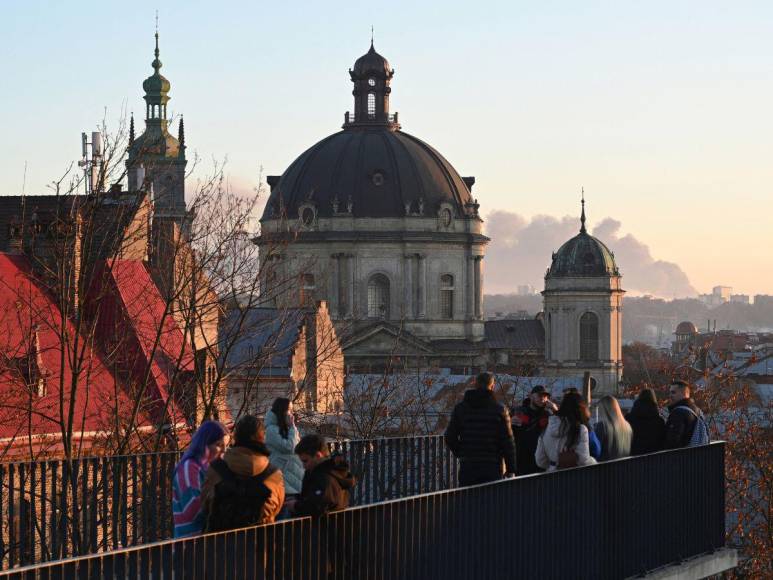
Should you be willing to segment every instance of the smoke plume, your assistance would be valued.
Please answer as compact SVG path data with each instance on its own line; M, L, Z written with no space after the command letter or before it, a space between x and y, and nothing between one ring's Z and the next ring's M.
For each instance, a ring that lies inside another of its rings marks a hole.
M532 285L539 291L544 287L544 275L551 262L552 254L566 241L578 233L579 223L576 217L567 216L560 218L544 215L538 215L529 220L514 212L498 210L488 215L486 233L492 240L486 253L485 288L487 294L515 292L518 285ZM621 223L614 219L605 217L592 231L593 235L602 241L614 252L616 261L623 277L623 288L634 294L650 294L665 298L692 296L697 294L684 271L676 263L653 259L648 246L630 234L620 236Z

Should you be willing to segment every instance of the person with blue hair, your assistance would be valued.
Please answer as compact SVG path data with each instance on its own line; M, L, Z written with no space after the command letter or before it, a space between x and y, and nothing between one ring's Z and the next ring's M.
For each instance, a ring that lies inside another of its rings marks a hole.
M172 499L174 530L174 537L179 538L202 534L206 520L206 515L202 508L202 488L209 465L223 455L226 445L227 429L222 423L209 420L203 422L194 434L188 448L175 468L172 484Z

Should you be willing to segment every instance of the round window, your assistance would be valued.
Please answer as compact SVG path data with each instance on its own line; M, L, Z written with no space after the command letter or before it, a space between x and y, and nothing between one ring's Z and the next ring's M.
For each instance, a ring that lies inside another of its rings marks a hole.
M373 78L369 78L368 81L369 86L374 87L375 87L376 83L375 79Z
M301 217L302 223L307 226L311 225L313 223L315 216L314 209L307 207L302 210Z
M379 186L383 185L384 181L384 175L380 172L375 172L372 176L372 181L375 186Z
M451 210L447 208L443 208L441 211L441 222L444 227L450 227L452 219L452 215Z

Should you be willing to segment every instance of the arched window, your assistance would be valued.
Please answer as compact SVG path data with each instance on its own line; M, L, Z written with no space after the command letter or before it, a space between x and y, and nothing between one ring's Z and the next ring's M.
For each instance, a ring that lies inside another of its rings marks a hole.
M375 274L368 280L367 310L369 318L374 318L389 319L389 297L390 284L388 278L381 274Z
M368 97L367 108L369 118L374 119L376 112L376 99L374 93L368 93Z
M454 280L453 276L449 274L445 274L440 277L440 314L442 319L453 319L454 311L453 313Z
M585 312L580 319L580 359L584 361L597 361L599 358L599 326L598 317L593 312Z
M316 284L314 274L306 273L301 276L301 299L300 301L302 306L311 306L315 303L315 299Z

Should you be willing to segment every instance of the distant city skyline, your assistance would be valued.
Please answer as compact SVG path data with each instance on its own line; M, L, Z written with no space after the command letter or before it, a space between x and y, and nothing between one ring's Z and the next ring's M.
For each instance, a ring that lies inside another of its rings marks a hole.
M235 189L254 188L259 174L280 174L304 150L340 126L352 104L347 69L367 49L373 24L376 46L396 70L391 101L406 131L435 145L462 174L477 177L473 193L495 238L486 272L486 294L527 284L537 286L562 235L576 224L580 186L585 186L590 226L599 227L619 259L624 288L644 294L651 288L692 287L696 293L711 293L713 286L732 286L735 294L773 294L773 199L771 195L773 134L772 5L760 2L651 3L625 6L613 3L531 5L493 2L477 4L473 15L467 3L447 2L430 6L398 1L385 5L296 3L291 6L193 2L159 6L162 72L171 82L170 112L185 114L188 147L202 158L198 176L211 167L211 159L228 159L227 172ZM0 112L2 126L0 194L17 194L24 191L38 194L80 155L80 132L94 130L103 117L114 127L123 112L133 111L140 125L144 116L141 84L151 71L156 4L139 0L131 4L27 2L3 5L0 43L7 87ZM536 253L529 275L520 276L517 261L503 274L496 256L514 249L527 242Z

